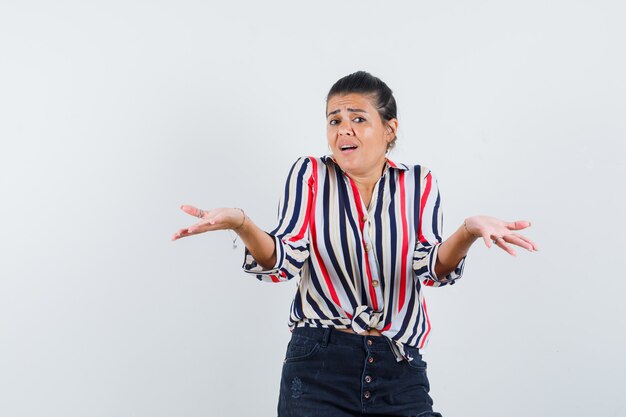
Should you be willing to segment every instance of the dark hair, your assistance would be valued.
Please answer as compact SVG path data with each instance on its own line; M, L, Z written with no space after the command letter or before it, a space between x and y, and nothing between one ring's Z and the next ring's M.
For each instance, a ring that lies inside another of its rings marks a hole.
M397 117L397 105L391 89L383 81L367 72L363 71L357 71L338 80L331 88L326 99L327 104L331 97L338 95L344 95L352 93L358 93L366 95L371 95L374 99L374 104L377 109L381 119L385 122ZM387 150L392 149L395 145L397 137L394 137L389 143Z

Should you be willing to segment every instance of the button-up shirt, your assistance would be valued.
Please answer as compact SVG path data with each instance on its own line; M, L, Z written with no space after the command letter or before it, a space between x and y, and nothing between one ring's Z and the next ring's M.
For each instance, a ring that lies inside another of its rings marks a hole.
M280 282L299 277L298 287L291 308L289 326L352 328L356 333L375 328L389 339L398 359L406 358L404 344L422 349L427 343L431 329L422 286L440 287L453 283L462 276L465 256L448 276L438 277L435 273L435 265L442 232L442 216L441 201L436 179L428 168L419 165L409 166L387 160L382 175L376 184L368 208L364 203L354 180L342 170L331 156L318 157L301 157L291 167L279 207L277 227L268 234L275 239L276 263L270 270L261 268L246 247L243 269L265 282Z

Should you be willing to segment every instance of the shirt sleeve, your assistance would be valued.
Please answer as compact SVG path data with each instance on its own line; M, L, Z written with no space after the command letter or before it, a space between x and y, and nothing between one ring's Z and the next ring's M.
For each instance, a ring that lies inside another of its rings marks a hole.
M312 174L313 164L309 157L301 157L292 166L285 185L284 194L279 203L278 218L278 226L268 234L274 239L276 251L276 264L270 269L265 269L259 265L246 247L245 250L245 258L242 266L245 272L255 275L258 280L269 282L283 282L299 275L300 271L309 257L309 215L313 198Z
M419 220L415 251L413 257L413 269L418 279L422 281L424 285L437 287L452 284L462 277L466 256L461 259L453 271L444 277L436 277L435 266L439 246L442 242L443 213L441 206L441 198L438 187L437 181L431 171L423 167L415 167L421 169L425 174L420 173L420 185Z

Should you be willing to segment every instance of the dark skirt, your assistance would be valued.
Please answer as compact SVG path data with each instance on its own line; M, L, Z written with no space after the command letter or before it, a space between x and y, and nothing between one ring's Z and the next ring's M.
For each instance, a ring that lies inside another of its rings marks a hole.
M406 353L414 359L397 361L391 349L389 340L382 336L364 336L342 332L328 328L317 328L301 327L295 328L288 346L282 372L278 410L278 417L341 417L368 416L372 417L397 416L441 417L441 414L433 412L425 364L418 349L406 346Z

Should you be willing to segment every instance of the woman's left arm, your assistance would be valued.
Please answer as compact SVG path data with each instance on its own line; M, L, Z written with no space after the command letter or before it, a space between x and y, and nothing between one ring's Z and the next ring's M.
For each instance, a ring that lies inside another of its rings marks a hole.
M494 244L514 257L517 253L510 245L515 245L526 249L532 252L538 250L537 246L533 241L522 235L514 232L530 227L531 223L527 221L506 222L491 216L474 216L466 219L464 223L446 240L439 245L435 268L436 275L440 277L445 276L454 270L462 258L466 256L471 246L477 239L482 238L489 249Z

